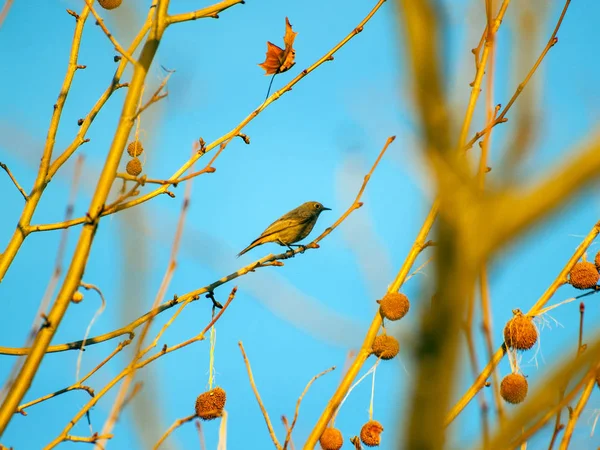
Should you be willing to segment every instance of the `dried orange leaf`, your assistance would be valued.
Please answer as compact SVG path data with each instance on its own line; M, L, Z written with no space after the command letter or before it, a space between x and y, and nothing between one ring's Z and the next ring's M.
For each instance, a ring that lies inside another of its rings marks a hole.
M295 63L295 50L293 49L293 45L297 32L294 32L288 18L286 16L286 29L284 37L284 41L285 49L282 49L278 46L270 42L267 42L267 49L265 61L258 65L265 70L265 75L269 75L273 74L282 73L290 69Z

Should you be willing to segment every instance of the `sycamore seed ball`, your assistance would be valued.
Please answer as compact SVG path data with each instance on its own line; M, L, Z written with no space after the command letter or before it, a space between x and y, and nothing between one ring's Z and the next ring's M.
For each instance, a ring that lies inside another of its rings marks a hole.
M333 428L326 428L321 436L319 441L321 446L323 450L338 450L342 448L343 444L343 438L342 434L339 429Z
M116 8L120 6L122 2L122 0L98 0L98 2L102 8L109 10L115 9Z
M380 445L380 435L383 430L383 426L377 421L372 420L363 425L360 434L360 438L364 445L371 447L378 446Z
M81 291L75 291L73 295L71 301L76 304L81 302L83 299L84 298L83 293L79 292Z
M395 337L387 335L380 335L375 338L372 348L373 353L378 357L384 360L388 360L394 358L398 354L399 350L399 343Z
M380 312L381 316L389 320L393 321L401 319L406 315L410 307L410 303L406 295L401 293L393 292L392 293L388 293L379 301L380 307Z
M519 311L517 311L516 315L506 323L504 330L504 339L507 347L519 350L528 350L532 348L537 341L538 337L537 329L533 323L533 318L524 315Z
M222 388L218 387L199 395L196 401L195 409L198 417L204 420L211 420L221 416L226 402L226 393Z
M138 176L142 171L142 167L141 162L138 158L132 158L127 164L126 168L126 172L130 175L134 176Z
M500 392L503 399L507 402L513 404L518 404L524 401L527 395L528 389L528 383L525 377L520 374L512 373L503 378L500 388Z
M595 287L600 278L600 274L599 274L595 264L590 262L578 262L573 267L569 275L571 285L578 289L589 289Z
M131 142L130 142L127 148L127 153L128 151L129 156L134 157L141 155L144 151L144 149L141 142L136 140Z

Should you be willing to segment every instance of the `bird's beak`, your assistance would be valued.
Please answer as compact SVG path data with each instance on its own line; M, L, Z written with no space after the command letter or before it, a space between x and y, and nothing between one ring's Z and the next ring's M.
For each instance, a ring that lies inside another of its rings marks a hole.
M326 210L331 210L331 208L328 208L323 206L323 208L321 209Z

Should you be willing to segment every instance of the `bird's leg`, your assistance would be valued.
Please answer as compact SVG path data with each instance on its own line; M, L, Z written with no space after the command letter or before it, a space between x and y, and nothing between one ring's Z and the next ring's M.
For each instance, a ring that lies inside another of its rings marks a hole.
M279 238L278 241L279 245L287 247L291 253L291 257L294 257L295 255L294 249L291 246L291 245L283 243Z
M305 245L299 244L293 244L293 246L298 247L300 249L300 253L304 253L307 248ZM291 243L290 245L292 245Z

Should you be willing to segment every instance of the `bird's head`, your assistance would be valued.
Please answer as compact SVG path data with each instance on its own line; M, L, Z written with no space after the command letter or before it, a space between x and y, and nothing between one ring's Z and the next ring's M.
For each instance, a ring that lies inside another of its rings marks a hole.
M307 209L308 210L312 212L313 214L318 216L322 212L326 210L331 210L331 209L324 206L321 203L312 201L314 202L307 202L305 205Z

